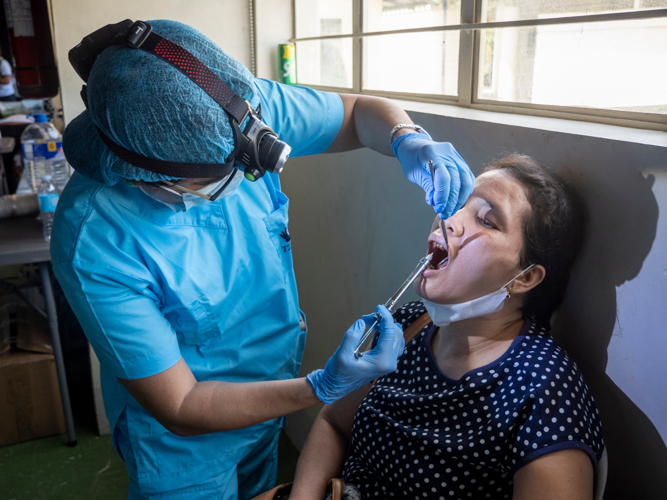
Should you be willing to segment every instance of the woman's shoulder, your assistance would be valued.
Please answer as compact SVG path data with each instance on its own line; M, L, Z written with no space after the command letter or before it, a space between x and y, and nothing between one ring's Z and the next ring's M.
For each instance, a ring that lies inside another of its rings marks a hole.
M534 388L541 389L559 387L567 387L573 384L580 385L586 384L576 363L554 339L550 334L548 328L527 318L525 329L521 332L522 340L516 346L510 358L512 366L508 367L512 373L521 373L526 379L531 381Z
M411 324L426 312L426 309L422 301L413 301L405 304L395 311L393 315L395 322L401 325L404 331Z
M530 461L547 453L563 449L574 448L586 451L596 465L604 447L600 417L592 394L575 362L549 334L547 329L536 325L522 333L523 336L510 365L505 367L506 381L511 382L507 387L514 386L509 392L514 393L518 384L523 394L521 411L515 413L520 423L509 457L514 472Z
M530 318L526 318L524 326L519 334L521 340L515 347L514 357L520 357L526 360L532 360L532 363L546 366L555 365L559 361L569 363L574 363L569 357L566 352L554 339L551 335L548 326L543 325Z

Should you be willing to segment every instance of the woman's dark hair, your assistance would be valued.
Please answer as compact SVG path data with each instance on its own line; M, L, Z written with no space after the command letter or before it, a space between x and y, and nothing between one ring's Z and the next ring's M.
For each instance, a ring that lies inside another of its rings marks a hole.
M531 209L525 216L523 222L523 246L520 256L520 266L525 269L531 264L541 264L546 270L545 280L527 293L521 309L525 316L533 317L538 321L548 324L553 313L562 302L569 278L570 270L580 249L583 236L584 214L581 206L572 189L557 175L550 172L527 155L512 154L497 161L486 167L484 171L503 170L522 185Z

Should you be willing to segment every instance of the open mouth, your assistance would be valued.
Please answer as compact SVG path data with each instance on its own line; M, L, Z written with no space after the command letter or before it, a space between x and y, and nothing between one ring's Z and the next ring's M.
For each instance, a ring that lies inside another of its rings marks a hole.
M439 270L444 268L448 265L449 261L449 253L447 247L439 242L431 240L429 243L429 253L433 253L431 263L427 269L435 269Z

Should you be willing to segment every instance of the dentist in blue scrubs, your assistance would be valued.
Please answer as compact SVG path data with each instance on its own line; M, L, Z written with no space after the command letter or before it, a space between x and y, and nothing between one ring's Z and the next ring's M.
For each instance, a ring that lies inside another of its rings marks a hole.
M397 358L404 348L401 331L385 308L377 307L382 319L380 340L374 351L357 360L352 353L365 325L360 319L345 333L342 343L323 369L297 379L306 337L305 317L300 313L292 258L287 197L281 192L278 174L269 172L252 183L236 168L223 177L176 176L146 168L123 151L166 162L223 164L236 147L229 116L198 84L170 63L143 50L113 44L98 56L87 82L87 110L73 120L65 130L64 145L67 158L76 171L59 200L51 245L53 269L101 364L104 400L115 448L126 463L130 481L129 498L165 499L180 498L248 499L273 486L276 474L277 444L283 416L321 402L330 403L375 378L395 370ZM197 30L174 21L150 21L154 33L192 54L262 115L262 121L292 148L291 157L336 152L366 147L398 158L407 179L424 187L427 202L444 217L461 207L473 187L473 175L450 143L436 143L395 104L379 98L321 92L257 78ZM435 188L431 182L427 160L436 162ZM201 197L218 192L215 202Z

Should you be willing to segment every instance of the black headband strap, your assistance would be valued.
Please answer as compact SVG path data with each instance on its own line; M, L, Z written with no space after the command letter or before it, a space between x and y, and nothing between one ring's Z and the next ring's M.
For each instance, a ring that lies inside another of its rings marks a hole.
M169 63L188 77L201 88L230 115L241 125L249 110L247 102L235 93L209 68L187 50L151 31L138 48L155 55Z
M167 161L148 157L127 149L114 142L100 129L96 127L101 138L108 148L117 156L124 161L138 167L160 174L182 178L206 178L223 177L229 174L234 168L234 162L223 163L219 164L189 163Z
M203 90L232 117L240 125L249 112L249 104L235 93L211 70L187 50L153 32L149 25L140 21L135 23L127 30L123 40L117 38L115 43L123 43L129 47L138 48L155 55L169 63L188 77ZM185 178L204 178L223 177L229 174L234 167L234 161L216 164L173 162L148 157L127 149L113 141L97 126L96 128L103 141L116 156L130 164L156 173ZM86 85L82 91L82 97L87 107ZM139 24L139 29L134 28Z

